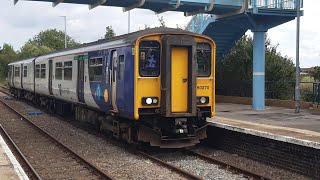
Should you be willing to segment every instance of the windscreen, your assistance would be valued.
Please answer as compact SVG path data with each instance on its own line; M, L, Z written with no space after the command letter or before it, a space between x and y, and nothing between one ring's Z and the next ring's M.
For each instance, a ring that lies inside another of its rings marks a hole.
M140 76L145 77L155 77L159 76L160 72L160 43L157 41L151 40L149 41L141 41L139 45L139 70Z

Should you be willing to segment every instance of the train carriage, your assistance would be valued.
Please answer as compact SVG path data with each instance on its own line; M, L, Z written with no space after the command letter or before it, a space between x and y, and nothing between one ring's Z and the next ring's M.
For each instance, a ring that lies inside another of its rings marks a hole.
M99 125L100 129L112 132L114 137L125 140L130 143L135 142L146 142L152 145L167 148L175 148L191 146L197 143L206 136L206 118L214 116L215 110L215 97L214 93L215 85L215 44L211 39L205 36L175 29L163 28L155 28L82 45L78 47L66 49L30 59L9 64L8 80L13 93L21 97L27 97L36 103L63 115L73 115L76 120L88 122ZM27 65L27 77L23 78L17 67L22 68ZM29 85L33 83L34 88Z

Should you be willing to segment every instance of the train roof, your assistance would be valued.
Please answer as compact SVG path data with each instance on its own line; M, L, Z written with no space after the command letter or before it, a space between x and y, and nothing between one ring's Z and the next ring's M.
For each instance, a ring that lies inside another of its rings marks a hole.
M30 59L26 59L13 62L12 62L7 65L15 65L23 63L26 64L26 63L30 63L36 58L28 58Z
M195 35L199 35L194 33L187 31L179 29L170 28L158 27L160 28L155 28L138 31L127 34L122 35L113 37L108 39L100 39L100 40L89 43L85 43L75 47L72 47L52 52L42 55L41 56L32 58L32 60L37 59L48 58L67 55L70 54L75 54L84 52L88 51L92 51L96 50L110 46L128 44L133 44L139 37L144 36L150 34L180 34ZM26 60L19 60L21 61L13 62L18 64ZM11 63L8 65L12 65Z

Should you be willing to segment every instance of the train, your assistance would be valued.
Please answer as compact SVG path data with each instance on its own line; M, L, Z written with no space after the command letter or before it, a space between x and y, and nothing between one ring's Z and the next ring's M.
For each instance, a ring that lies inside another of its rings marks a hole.
M7 79L10 92L19 98L27 99L51 112L64 116L72 116L75 120L95 125L103 131L110 132L114 138L123 140L129 143L145 143L162 148L181 148L195 145L206 138L207 118L213 117L215 113L215 44L213 40L206 36L172 28L152 28L80 45L76 47L68 48L31 58L14 62L8 64L8 75Z

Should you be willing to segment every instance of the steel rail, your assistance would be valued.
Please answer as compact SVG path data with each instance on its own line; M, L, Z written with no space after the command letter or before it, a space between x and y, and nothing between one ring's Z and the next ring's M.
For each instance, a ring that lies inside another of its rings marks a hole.
M164 161L160 159L146 153L142 151L138 150L136 150L137 153L142 156L153 161L172 170L189 179L196 180L204 180L200 176L194 175L178 167Z
M21 151L17 146L15 143L6 131L0 123L0 128L2 132L2 135L6 136L5 137L13 147L14 149L20 157L24 162L24 163L31 172L33 176L32 177L34 176L36 179L41 180L40 176L39 175L35 170L28 160L26 158Z
M78 159L85 165L90 168L94 172L102 177L103 179L114 180L114 178L110 175L102 171L101 169L94 165L84 158L80 156L80 155L73 151L61 142L54 137L49 134L48 132L32 122L32 121L5 102L0 98L0 102L3 104L22 118L33 127L41 133L42 133L48 137L53 141L70 153L72 155ZM0 91L10 95L9 93L5 92L0 89Z
M228 169L230 169L242 174L247 175L245 176L252 177L254 179L261 179L266 180L270 180L272 179L263 176L263 175L253 172L249 170L244 169L235 165L232 165L219 160L213 158L204 154L200 153L190 150L184 149L185 152L189 153L198 157L203 160L211 163L218 164L218 165L226 167Z

